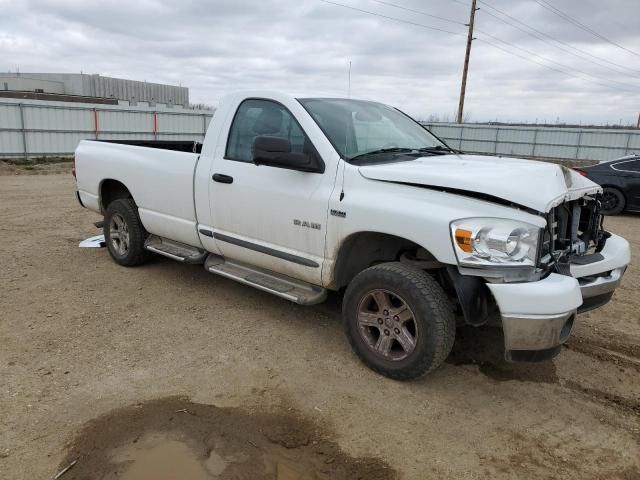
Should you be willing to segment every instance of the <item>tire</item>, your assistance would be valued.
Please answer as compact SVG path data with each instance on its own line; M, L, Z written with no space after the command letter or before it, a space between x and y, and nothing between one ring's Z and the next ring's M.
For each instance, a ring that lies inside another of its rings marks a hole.
M141 222L135 204L132 199L118 199L109 204L106 210L103 226L105 241L108 251L115 262L124 266L135 266L140 265L148 259L149 254L143 246L148 235Z
M363 271L352 280L346 291L343 302L343 319L346 335L355 353L373 371L396 380L411 380L433 371L444 361L451 351L455 338L456 323L452 305L442 287L426 272L404 264L393 262L374 266ZM413 337L413 342L408 341Z
M603 193L602 208L601 212L605 215L617 215L623 212L626 204L626 200L623 193L616 188L610 187L603 187Z

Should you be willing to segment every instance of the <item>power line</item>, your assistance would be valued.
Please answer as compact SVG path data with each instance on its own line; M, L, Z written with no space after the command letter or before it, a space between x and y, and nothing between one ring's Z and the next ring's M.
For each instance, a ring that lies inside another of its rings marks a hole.
M617 73L621 73L627 75L631 74L602 64L601 61L633 73L637 78L640 72L624 65L619 64L598 56L594 55L589 52L578 48L566 42L560 40L523 22L503 11L491 5L485 0L479 0L482 4L534 32L532 33L517 25L486 10L485 13L519 30L528 35L572 55L576 57L593 63L601 67L606 68ZM589 58L584 55L599 60L595 61ZM579 54L575 53L574 51L581 53ZM563 47L568 47L570 50Z
M514 24L490 12L485 10L485 13L509 25L536 39L540 40L556 48L558 48L582 60L588 61L594 64L619 74L630 75L629 73L616 69L595 61L554 44L544 38L530 32L516 24ZM391 7L429 17L435 18L452 23L466 26L465 23L447 18L436 16L426 12L410 8L383 0L370 0L378 3L383 4ZM598 75L594 75L577 69L574 69L591 77L609 80L604 77ZM561 43L565 43L552 38L546 34L526 25L522 21L521 23L529 28L551 38L556 42ZM493 9L504 15L509 15L493 7L482 0L477 0L483 3L488 7ZM487 33L477 30L477 31L493 38L499 41L501 40ZM458 0L451 0L468 7L469 5L462 1ZM559 63L541 56L549 62L558 64ZM640 78L640 71L639 73L633 77ZM565 44L570 48L575 48L568 44ZM622 67L628 69L633 72L635 71L626 67ZM519 22L520 21L512 17L514 20Z
M527 61L556 72L561 73L570 77L589 82L609 88L615 88L609 83L613 80L607 80L607 83L600 82L597 80L593 80L575 75L572 74L571 71L558 68L538 62L530 58L511 51L484 38L475 38L480 42L484 43L504 52ZM637 93L637 90L631 90L635 86L622 83L622 90ZM516 48L512 45L508 45L512 48Z
M479 30L475 30L479 33L493 39L510 47L524 52L531 56L539 58L545 61L559 66L565 68L569 68L572 70L592 78L604 80L611 83L614 83L627 88L636 88L640 89L640 86L629 84L615 80L612 80L602 76L594 75L574 67L569 66L535 53L527 49L503 40L486 32Z
M607 18L608 22L610 22L614 23L620 27L622 31L629 31L631 27L627 24L624 24L619 21L615 18ZM595 1L597 0L582 0L583 5L584 4L588 4L588 5L590 9L594 10L601 7L602 6Z
M640 54L623 46L599 33L561 10L550 4L544 0L534 0L536 3L560 17L568 21L568 22L600 39L609 43L632 54L640 57Z
M443 21L463 26L468 26L463 22L462 22L443 17L427 13L422 11L416 10L406 7L389 2L381 0L370 0L377 3L393 7L399 9L440 20Z
M506 53L556 72L569 76L573 78L597 84L609 88L617 88L607 83L603 83L593 80L571 74L571 72L553 67L536 61L532 59L506 49L488 40L479 38L478 40ZM318 0L324 3L342 7L370 15L379 17L398 22L407 24L431 30L435 30L454 35L463 35L458 32L453 32L419 23L397 18L342 4L328 0Z
M405 23L420 27L445 33L453 35L464 35L459 32L454 32L447 30L414 22L393 17L369 11L355 7L335 2L328 0L320 0L321 2L349 9L363 13L384 18L398 22Z
M615 80L611 80L605 77L598 75L594 75L585 71L569 66L535 53L527 49L503 40L493 35L478 29L476 29L477 32L494 40L538 58L542 59L542 60L559 66L565 68L570 68L575 71L592 78L604 80L613 83L617 84L626 88L640 88L640 87ZM426 12L402 6L388 1L378 0L370 0L372 1L402 10L417 14L435 18L457 24L467 26L465 23L442 17L435 16ZM467 5L461 1L456 2L465 5ZM529 34L525 30L521 29L523 32ZM513 25L518 29L517 25ZM496 18L500 17L494 16Z

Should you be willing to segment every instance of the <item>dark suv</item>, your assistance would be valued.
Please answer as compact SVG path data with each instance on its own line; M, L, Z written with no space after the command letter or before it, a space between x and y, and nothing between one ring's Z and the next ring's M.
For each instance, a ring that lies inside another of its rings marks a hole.
M614 160L602 162L596 165L588 167L574 168L577 172L602 186L604 191L602 203L602 213L606 215L616 215L626 210L640 212L640 155L631 155Z

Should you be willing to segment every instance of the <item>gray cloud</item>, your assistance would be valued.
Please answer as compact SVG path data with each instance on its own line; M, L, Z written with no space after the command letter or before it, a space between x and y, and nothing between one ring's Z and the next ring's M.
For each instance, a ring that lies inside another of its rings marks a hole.
M346 95L348 61L352 62L352 95L388 102L422 119L432 114L453 116L457 104L465 42L465 27L387 6L371 0L335 0L346 5L459 33L452 35L373 16L314 0L212 1L108 0L99 2L72 0L0 0L0 70L87 72L158 82L180 83L191 88L191 101L215 104L222 94L236 89L269 88L304 94ZM640 109L640 58L582 31L531 0L486 0L477 15L478 39L473 46L466 107L473 120L562 120L600 123L635 120ZM638 0L566 0L552 4L605 36L640 53L640 34L635 24L640 8ZM585 56L565 46L573 55L515 29L488 14L498 15L492 6L570 45L624 67L618 67L597 59L595 64L578 57ZM469 0L438 2L433 0L387 0L394 3L465 23L468 19ZM492 43L536 62L571 71L578 79L506 53L487 43ZM486 33L545 58L536 57L496 41ZM589 81L579 71L598 77ZM544 58L567 66L547 63Z

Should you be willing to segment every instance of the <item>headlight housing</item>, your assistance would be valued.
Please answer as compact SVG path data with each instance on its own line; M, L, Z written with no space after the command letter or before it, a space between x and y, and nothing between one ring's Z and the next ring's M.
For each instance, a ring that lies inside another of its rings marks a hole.
M496 218L468 218L457 220L451 223L451 231L454 247L459 265L471 267L531 267L535 268L540 231L539 227L523 222L512 220Z

